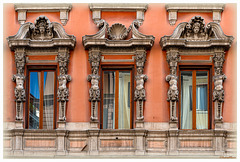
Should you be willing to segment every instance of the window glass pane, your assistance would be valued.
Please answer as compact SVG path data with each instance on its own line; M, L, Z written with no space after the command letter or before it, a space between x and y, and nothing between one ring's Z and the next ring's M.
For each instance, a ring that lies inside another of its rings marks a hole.
M196 128L199 129L208 129L208 72L206 71L197 71L196 74Z
M119 102L118 119L118 129L130 129L130 71L120 71L119 74Z
M116 76L114 71L104 71L103 78L103 129L115 129L115 78Z
M192 72L190 71L181 71L181 129L192 129Z
M43 101L43 129L53 129L53 125L54 103L54 72L44 72L44 85L43 94L44 92Z
M41 73L39 72L30 72L30 94L29 111L29 129L38 129L39 127L39 123L40 109L40 79Z

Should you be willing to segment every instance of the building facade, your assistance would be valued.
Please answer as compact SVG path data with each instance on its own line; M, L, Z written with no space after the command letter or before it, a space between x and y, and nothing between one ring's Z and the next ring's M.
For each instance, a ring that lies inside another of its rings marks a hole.
M211 158L236 157L236 78L236 57L237 53L236 26L236 4L100 4L4 4L4 11L4 107L4 154L5 158L20 157L97 157L107 156L124 157L207 157Z

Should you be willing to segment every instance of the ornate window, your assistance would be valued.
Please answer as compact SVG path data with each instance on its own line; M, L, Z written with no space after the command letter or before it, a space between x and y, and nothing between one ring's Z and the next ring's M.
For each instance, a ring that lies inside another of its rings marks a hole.
M39 116L41 121L43 118L44 108L44 103L50 102L49 105L51 105L52 99L45 101L44 96L45 98L44 92L46 87L48 83L44 84L44 80L48 81L43 78L49 78L53 79L53 75L58 77L54 77L54 82L55 86L58 79L59 85L57 88L57 100L52 101L55 103L58 101L59 111L58 124L58 128L64 128L66 119L65 115L66 107L66 102L68 101L69 91L67 87L67 82L71 80L71 76L67 74L68 70L69 55L69 51L75 47L76 40L74 36L66 34L61 24L54 22L50 22L48 18L44 16L40 16L35 20L34 24L29 22L23 24L16 35L7 38L10 49L15 52L15 60L17 72L13 77L13 79L16 83L15 93L16 109L16 127L23 128L23 120L25 119L30 121L34 118L28 118L28 110L34 107L40 106L38 109L32 110L32 114L34 112L35 116L33 117ZM45 65L59 67L59 71L45 71L42 69L35 69L36 71L29 71L26 73L25 69L31 70L30 65L34 66L41 65ZM32 100L31 94L32 90L36 90L37 89L30 86L38 86L39 95L39 96L39 103L35 105L27 105L38 100L36 99ZM27 87L27 92L29 92L29 96L27 96L27 104L25 104L26 99L25 86L24 82L27 74L30 79L28 83L30 87ZM46 128L42 125L45 123L40 121L39 126L33 126L33 128ZM32 128L32 125L26 125L30 122L25 122L25 128ZM33 80L39 78L39 85ZM26 105L26 109L24 111L23 106ZM53 84L53 82L49 81L49 84ZM40 114L37 116L38 110ZM56 94L55 89L53 94ZM29 117L31 114L31 110L30 112ZM54 113L52 117L54 118Z
M209 65L214 69L214 73L213 80L214 84L213 93L208 97L212 97L214 104L215 118L214 116L215 129L222 129L222 125L223 121L222 116L222 104L224 101L224 95L223 82L226 78L223 72L223 65L224 61L225 53L231 46L233 40L233 36L226 36L223 32L219 24L215 22L211 22L205 25L204 19L200 16L195 16L188 22L184 22L179 24L174 31L172 35L161 37L160 44L163 50L166 50L167 57L167 61L169 65L170 69L170 74L166 77L166 81L169 81L168 100L170 103L170 129L174 129L178 128L177 107L177 103L179 99L179 92L177 86L178 78L181 77L187 77L187 74L182 73L180 77L177 74L179 64L183 65L188 64L194 65L195 67L199 67L199 65ZM197 85L196 81L197 77L191 77L196 80L191 83ZM197 90L194 94L192 90L193 95L197 95Z
M98 108L98 104L101 100L100 95L101 94L98 82L101 78L99 74L99 68L107 64L118 65L120 66L125 65L134 65L136 73L135 78L136 82L136 86L134 89L134 101L136 101L136 119L135 123L137 128L143 128L144 121L143 112L143 101L146 99L145 94L144 84L147 79L147 77L143 72L146 59L147 50L151 48L154 42L154 37L145 35L139 32L138 29L142 23L142 21L137 19L133 21L131 25L127 28L122 24L116 23L109 27L109 25L105 20L101 19L102 20L95 20L95 22L99 28L99 32L94 35L87 35L83 37L83 44L85 48L89 50L89 60L91 67L93 73L89 75L88 79L91 83L91 87L89 91L90 96L91 108L91 121L90 123L92 128L98 128L99 121ZM129 34L131 30L132 35L129 40L125 40Z

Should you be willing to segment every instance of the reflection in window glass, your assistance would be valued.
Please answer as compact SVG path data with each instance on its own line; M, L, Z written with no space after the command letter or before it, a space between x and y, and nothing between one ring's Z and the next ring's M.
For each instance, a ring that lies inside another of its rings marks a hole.
M130 129L130 71L120 71L119 74L119 103L118 120L118 129Z
M181 71L181 129L192 129L192 72L190 71Z
M30 72L30 94L29 111L29 129L37 129L39 128L39 124L40 108L40 79L41 73L39 72Z
M199 129L208 129L208 92L207 94L208 90L208 72L206 71L197 71L196 74L196 128Z
M114 71L104 71L103 78L103 129L115 129L115 79L116 75Z
M43 101L43 129L53 129L53 125L54 103L54 72L44 72L44 85L43 94L44 92Z

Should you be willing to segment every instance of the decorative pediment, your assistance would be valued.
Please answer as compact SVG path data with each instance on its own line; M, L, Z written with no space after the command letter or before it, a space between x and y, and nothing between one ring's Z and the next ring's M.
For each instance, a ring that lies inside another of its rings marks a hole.
M96 34L92 35L85 35L83 38L83 44L86 49L87 49L92 46L96 45L100 46L115 47L122 47L141 46L145 46L150 49L153 45L155 37L151 35L145 35L139 32L138 29L142 22L138 21L139 20L134 20L131 25L127 28L123 24L117 23L113 24L110 28L109 25L105 20L101 19L101 20L96 21L96 25L99 27L99 31ZM127 41L126 39L131 31L131 38Z
M48 47L61 46L65 46L70 48L74 48L76 41L76 40L75 36L67 34L61 24L60 24L56 22L50 22L48 18L45 16L40 16L35 20L34 24L30 22L28 22L22 25L16 35L8 37L7 39L9 44L9 46L12 50L16 47Z
M201 16L194 16L188 23L186 22L181 23L177 26L172 35L162 37L160 41L160 44L164 50L165 49L170 46L179 47L198 47L203 48L201 47L221 46L226 48L226 50L229 49L234 38L231 36L226 36L223 32L221 27L218 23L214 22L210 22L206 26L204 20Z

